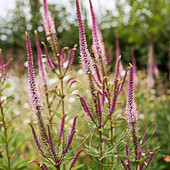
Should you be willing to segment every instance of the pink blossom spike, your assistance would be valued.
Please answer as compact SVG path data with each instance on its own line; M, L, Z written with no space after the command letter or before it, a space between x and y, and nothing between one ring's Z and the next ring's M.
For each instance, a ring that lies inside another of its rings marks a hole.
M43 157L45 157L45 153L42 149L42 147L39 141L35 131L31 123L29 123L30 127L31 127L32 133L34 138L35 144L38 150L42 156Z
M69 51L68 64L66 69L67 71L69 67L70 69L70 67L73 63L74 58L75 54L75 52L77 45L73 45L75 46Z
M92 113L89 107L88 106L87 102L86 101L83 97L79 96L80 97L80 101L83 109L86 115L89 116L93 121L94 119Z
M35 29L35 35L36 45L38 57L39 72L39 73L41 81L42 81L43 85L47 83L46 82L48 81L48 79L47 73L43 65L42 58L42 53L40 45L37 31Z
M61 121L60 129L58 137L58 142L60 142L62 137L64 133L64 129L65 119L66 114L64 114Z
M127 142L125 146L126 148L126 156L130 156L129 151L128 145Z
M125 84L126 79L128 70L130 69L128 68L127 68L124 75L121 85L119 91L120 93L122 91Z
M33 113L35 113L37 118L37 123L39 127L40 132L43 143L46 146L48 146L48 137L46 131L46 127L45 129L44 122L42 116L43 106L41 102L40 92L39 91L35 77L34 65L33 61L33 57L31 45L30 40L28 33L26 33L26 41L27 53L28 71L28 82L29 98L30 104L32 108Z
M71 131L67 140L66 146L65 146L64 150L65 154L68 150L72 142L72 141L75 131L76 120L78 116L76 116L73 121L72 127Z
M125 170L129 170L126 164L123 159L119 156L118 157L120 160L122 164L125 169Z
M133 66L131 66L130 69L129 77L128 92L127 100L126 105L126 113L125 111L127 121L130 126L130 123L135 122L137 122L138 118L138 113L136 104L134 100L134 73Z
M136 68L136 62L135 58L134 51L131 52L132 60L132 64L134 68L134 82L136 86L138 84L138 80Z
M149 167L152 161L154 154L156 150L155 148L152 152L152 153L149 158L147 162L147 164L146 168Z
M34 111L36 110L36 106L42 106L41 101L40 94L37 84L35 77L34 65L33 60L32 48L31 47L29 35L26 32L26 41L27 51L28 71L28 75L29 91L29 97L30 103Z
M11 57L11 60L10 58L6 64L3 64L3 66L4 68L8 66L11 62L13 59Z
M47 39L47 40L54 51L55 51L56 55L58 55L58 50L56 46L57 43L57 39L55 25L54 20L51 18L48 7L47 2L47 0L43 0L43 4L44 16L44 20L43 24L44 26Z
M98 64L101 64L101 68L102 70L103 76L106 76L106 74L107 61L105 53L104 45L101 41L101 38L98 25L96 16L95 15L92 4L91 0L89 0L90 4L91 13L92 19L92 32L93 42L93 46L95 58Z
M72 77L68 79L66 85L68 85L70 81L74 79L74 77Z
M38 162L40 161L35 160L30 162L35 162L40 168L42 170L49 170L47 166L43 163Z
M60 63L61 67L63 67L63 63L65 62L66 55L65 54L65 50L69 48L67 47L63 47L65 48L62 48L61 52Z
M144 160L140 165L139 168L139 170L145 170L143 168L146 163Z
M72 168L75 164L81 152L85 150L83 147L82 149L81 149L77 152L70 165L70 169L69 170L73 169Z
M151 89L153 87L154 83L153 76L153 71L152 73L153 69L152 71L152 66L150 62L149 61L148 66L147 70L148 68L147 73L147 83L148 89Z
M102 83L102 81L99 69L97 65L95 65L96 72L97 78L100 83Z
M120 54L119 40L118 36L116 34L116 62L118 62ZM119 71L121 72L123 69L123 67L121 62L120 60L120 64Z
M49 57L47 48L45 43L43 41L42 43L44 46L44 50L46 55L47 61L48 64L51 69L51 70L55 70L55 67L50 57Z
M120 63L121 57L120 55L119 57L116 64L116 70L114 79L114 83L116 83L116 82L119 78L120 67Z
M80 8L79 3L79 1L77 0L76 1L77 16L79 31L79 36L80 52L80 60L82 68L85 78L89 79L90 74L93 74L94 72L93 62L89 52L88 49L86 41L86 39L84 27L81 16Z
M54 162L57 163L56 156L55 148L52 137L51 131L49 126L47 126L48 128L48 135L49 147L51 151L53 158Z

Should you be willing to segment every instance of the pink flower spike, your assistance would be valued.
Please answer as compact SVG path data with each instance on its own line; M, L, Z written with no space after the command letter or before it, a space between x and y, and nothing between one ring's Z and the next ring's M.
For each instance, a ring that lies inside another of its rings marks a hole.
M92 59L88 50L86 39L84 27L81 16L80 8L79 3L79 1L77 0L76 1L77 16L79 31L79 36L80 52L80 60L83 72L86 78L88 79L89 75L94 73L93 63Z
M97 95L97 102L96 100L97 104L97 112L99 120L103 119L102 118L102 110L100 101L99 92Z
M73 121L72 127L71 131L67 140L66 146L65 146L64 150L65 154L68 150L72 142L72 141L75 131L76 120L78 116L76 116Z
M126 105L126 113L125 111L127 121L128 123L129 124L133 122L136 122L138 119L138 113L136 104L134 100L134 73L133 66L131 66L130 69L129 77L128 92L127 100Z
M114 79L114 83L116 83L116 82L119 78L120 67L120 63L121 57L120 55L119 57L116 64L116 70Z
M13 59L12 57L11 60L10 58L6 64L3 64L3 66L4 68L8 66L11 62Z
M29 123L30 127L31 127L32 133L34 138L35 144L38 150L43 157L45 157L45 153L42 149L41 145L39 141L35 131L31 123Z
M155 148L152 152L152 153L149 158L147 162L147 166L145 167L149 167L152 161L154 154L156 150Z
M129 170L126 164L123 159L119 156L118 157L120 160L122 164L125 169L125 170Z
M51 69L51 70L55 70L55 67L50 57L49 57L47 48L45 43L43 41L42 43L44 46L44 50L46 55L47 61L48 64Z
M144 170L143 167L146 163L144 160L140 165L139 168L139 170Z
M65 119L66 114L64 114L61 121L60 129L58 137L58 142L60 142L62 137L64 133L64 129Z
M91 111L89 107L88 106L87 102L86 101L83 97L79 96L80 97L80 101L83 109L86 115L93 119L93 116Z
M53 49L55 50L57 49L54 49L53 45L54 47L54 45L51 39L51 33L53 37L53 39L55 42L56 43L57 43L57 39L55 25L54 20L51 18L48 7L47 2L46 0L43 0L43 4L44 16L44 20L43 24L44 26L47 39L47 40Z
M120 54L119 40L118 36L116 34L116 62L118 62ZM120 64L119 71L121 72L123 69L123 67L121 62L120 60Z
M135 58L134 51L131 52L132 60L132 64L134 68L134 82L136 86L138 84L138 80L136 68L136 62Z
M128 145L127 142L125 146L126 148L126 156L130 156L129 151Z
M99 25L98 27L97 19L94 12L91 0L89 0L91 13L92 19L92 29L93 45L94 53L97 63L100 64L98 63L103 64L100 66L104 68L101 68L103 72L104 70L106 75L106 71L107 61L105 53L104 44L103 45L101 38L101 34L100 36L101 32L99 30ZM103 63L99 63L101 62L100 58L101 56L102 62ZM104 76L106 76L105 74Z
M148 68L147 72L147 83L148 89L151 89L153 87L154 83L153 76L153 72L151 63L149 61L148 66L147 70Z
M32 108L35 112L37 106L42 106L41 101L40 94L37 84L35 77L34 65L33 60L32 48L31 47L29 35L26 32L26 41L27 51L28 71L28 76L29 92L29 97L30 103L32 107Z
M73 45L75 46L69 51L68 63L67 67L67 71L69 67L70 69L70 67L73 63L74 58L75 54L75 52L77 45Z
M45 69L44 68L42 60L42 53L40 45L37 31L35 29L35 35L36 45L38 57L39 72L40 80L41 80L43 84L47 84L46 83L48 79L47 73Z
M72 168L75 164L81 152L85 150L83 147L82 149L81 149L77 152L70 165L70 169L69 170L73 169Z
M97 78L100 83L102 83L102 81L99 69L97 65L95 65L96 72Z

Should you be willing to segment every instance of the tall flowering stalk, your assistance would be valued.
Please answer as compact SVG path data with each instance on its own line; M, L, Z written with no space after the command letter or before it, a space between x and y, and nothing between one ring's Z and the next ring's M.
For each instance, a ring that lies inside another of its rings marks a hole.
M131 128L133 144L134 148L134 152L136 156L135 160L136 159L137 161L138 147L137 131L137 127L138 113L136 104L134 100L134 69L132 65L130 68L129 79L128 88L128 92L126 106L126 114L125 112L126 116L127 122L130 128Z
M117 34L116 36L116 64L118 62L120 54L120 49L119 42L119 38ZM121 62L120 63L119 71L121 72L123 70L123 66Z
M103 76L104 77L106 76L107 72L106 67L107 69L107 61L105 52L104 45L102 42L101 35L97 21L97 19L94 12L91 0L89 0L90 4L90 7L92 19L92 29L93 45L93 49L96 61L97 61L97 65L100 65Z
M32 107L32 109L36 116L39 129L41 135L41 139L45 148L45 150L42 146L41 143L38 138L32 124L30 124L36 147L43 158L45 158L54 168L59 170L62 163L64 168L65 162L64 164L64 159L70 147L76 130L75 130L77 115L74 119L71 131L67 139L67 141L65 144L64 135L64 127L66 114L63 114L61 122L59 134L58 133L57 147L55 147L55 141L54 143L52 136L51 129L48 125L46 129L43 117L42 118L43 110L43 106L41 102L40 92L39 91L37 83L35 77L34 65L33 60L33 56L30 41L29 35L26 32L26 44L27 48L28 74L29 96L30 103ZM41 54L42 56L39 44L38 35L36 34L37 53L40 61L39 62L40 71L43 71L42 59L40 55ZM45 44L44 43L45 50L46 56L47 54L48 63L55 74L55 69L53 64L50 58L49 58ZM45 169L48 170L48 168L46 164L42 164L35 160L31 162L35 162L41 169ZM72 63L73 59L73 54L70 54L69 61L69 68ZM73 163L70 165L70 169L73 167L75 162L78 158L79 154L73 159ZM63 139L63 143L61 143L62 138ZM72 49L71 53L75 49Z
M43 110L43 106L42 106L40 94L35 77L34 65L33 61L33 57L31 45L29 36L26 32L26 41L27 53L28 71L28 80L29 94L29 98L30 104L34 113L35 113L37 119L37 123L39 127L42 140L45 146L48 146L48 139L46 129L44 123L43 117L42 116Z
M56 32L55 25L54 21L50 15L47 3L47 0L43 0L43 4L44 18L44 22L43 22L45 30L47 40L50 45L52 50L54 54L55 59L57 58L59 54L58 47L58 42Z
M44 91L45 97L46 97L46 101L48 109L49 118L48 118L50 125L51 129L52 127L52 120L53 118L51 114L51 108L49 100L49 96L48 91L47 82L48 78L47 73L43 65L42 57L42 53L40 45L37 31L35 29L35 37L37 52L38 57L39 73L40 79L42 83Z
M92 121L96 127L99 135L100 146L99 147L99 153L98 157L100 161L100 169L103 169L103 158L104 160L103 154L104 156L102 144L103 144L103 130L109 119L110 121L110 129L111 137L110 142L112 146L113 144L113 124L112 126L113 119L112 114L114 113L116 106L118 96L123 88L125 81L128 69L127 70L122 82L119 82L118 78L119 74L119 72L117 73L117 77L115 83L114 89L113 90L113 94L111 93L112 89L110 89L110 87L108 83L107 70L107 64L104 47L101 37L101 33L99 29L95 14L94 13L92 4L91 0L88 2L90 2L90 6L92 18L92 22L93 26L92 26L93 48L95 59L94 60L92 59L88 50L87 44L86 41L85 32L81 16L80 8L78 0L76 0L77 16L79 31L80 57L81 55L80 60L83 71L87 81L88 81L88 87L89 87L94 105L96 115L97 119L93 116L92 112L88 106L88 105L84 98L79 96L82 107L87 116L89 116ZM107 97L109 111L108 115L103 117L103 113L102 113L104 109L106 99ZM116 70L118 70L120 63L120 58L117 64ZM113 166L113 158L111 161L111 166ZM100 72L100 71L102 72L102 77Z

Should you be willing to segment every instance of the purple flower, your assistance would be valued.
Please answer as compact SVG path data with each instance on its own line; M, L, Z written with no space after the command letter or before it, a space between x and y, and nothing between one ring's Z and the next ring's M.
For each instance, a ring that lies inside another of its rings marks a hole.
M44 42L42 42L44 46L44 50L46 55L47 61L48 64L51 69L51 70L55 70L55 67L50 57L49 57L46 45Z
M40 45L37 31L35 29L35 35L36 45L38 57L39 72L39 74L40 78L43 84L47 84L46 83L48 79L47 73L43 65L42 58L42 53Z
M27 51L28 71L28 77L29 93L29 97L30 103L32 107L33 111L35 111L37 106L42 107L41 98L40 99L40 94L37 84L35 77L34 65L33 60L32 48L31 47L29 35L26 32L26 41Z
M139 144L138 151L138 159L141 159L142 155L142 140Z
M149 167L151 163L156 149L155 148L152 152L152 153L149 158L147 162L147 166L145 167Z
M125 111L127 121L128 123L129 124L133 122L136 122L138 119L138 113L136 104L134 100L134 71L132 65L130 68L129 78L128 91L126 106L126 113Z
M77 16L79 31L79 36L80 52L80 57L81 55L80 60L81 64L84 75L88 80L90 75L90 79L92 76L91 74L95 72L94 71L93 62L89 52L88 49L86 41L86 39L84 27L81 16L80 8L79 3L79 1L77 0L76 1Z
M46 131L46 127L45 129L44 122L42 116L43 106L41 102L40 94L35 77L34 65L33 60L32 47L31 49L30 39L28 33L26 33L26 40L27 52L28 70L28 80L29 98L30 104L32 107L33 112L36 114L37 120L37 124L38 124L41 136L42 139L45 146L48 146L48 137Z
M105 84L105 77L103 80L102 94L102 105L104 108L106 95Z
M143 166L147 163L144 161L140 164L139 169L139 170L143 170Z
M97 64L100 64L101 66L102 72L104 77L105 75L106 77L106 74L107 61L105 53L104 45L101 41L101 38L99 33L99 29L97 21L93 8L91 0L89 0L90 4L91 13L92 19L92 31L93 43L93 47L95 58L97 62Z
M120 160L122 164L125 169L125 170L129 170L126 164L123 159L119 156L118 157Z
M42 149L41 145L39 141L35 131L31 123L28 125L30 125L32 132L34 138L35 144L38 150L43 157L45 157L45 153Z
M127 142L125 146L126 150L126 156L130 156L129 151L128 145Z
M149 61L148 63L147 72L147 83L148 89L151 89L152 88L154 84L153 75L152 65Z
M71 170L71 169L75 164L81 152L84 151L84 148L81 149L77 152L70 165L70 170Z
M48 170L48 167L43 163L38 162L40 161L35 160L30 162L35 162L40 168L42 170Z
M80 97L80 101L83 109L86 115L89 116L93 121L94 119L92 113L89 107L88 106L87 102L86 101L83 97L79 96Z
M47 2L46 0L43 0L43 4L44 16L44 21L43 23L45 30L47 40L49 43L57 58L58 54L57 39L55 25L54 20L51 18L48 7Z
M72 141L75 131L76 120L78 116L77 115L74 119L72 126L72 127L71 131L67 140L66 146L65 146L64 150L65 154L68 150L72 142Z
M58 142L60 142L62 137L64 133L64 129L65 119L66 114L64 114L61 121L60 129L58 137Z

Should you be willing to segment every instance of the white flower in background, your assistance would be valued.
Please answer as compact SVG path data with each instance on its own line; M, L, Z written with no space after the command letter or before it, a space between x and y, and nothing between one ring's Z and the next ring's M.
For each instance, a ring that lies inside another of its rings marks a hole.
M28 109L29 108L29 104L28 103L24 103L24 108Z
M67 77L66 75L63 79L63 81L67 81L70 77L69 74Z
M82 69L80 69L76 72L81 75L83 74L83 73Z
M28 62L25 62L24 65L26 67L28 67Z
M78 94L80 92L78 90L74 90L71 94L73 95L74 94Z
M53 85L53 84L57 83L58 79L56 78L51 79L49 81L49 85Z
M70 97L69 99L68 97L68 102L72 103L76 101L76 98L74 97Z

